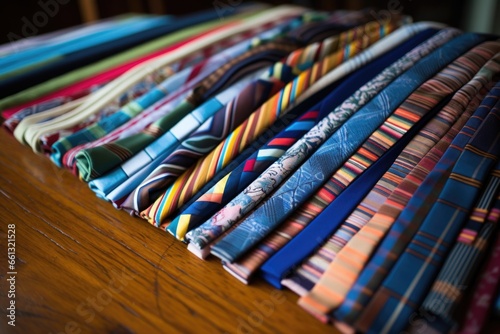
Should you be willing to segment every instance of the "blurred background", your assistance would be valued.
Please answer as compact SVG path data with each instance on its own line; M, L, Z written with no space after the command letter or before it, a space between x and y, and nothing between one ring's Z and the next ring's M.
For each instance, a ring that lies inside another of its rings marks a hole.
M174 15L181 15L200 10L212 10L224 11L248 1L243 0L100 0L20 0L16 1L3 1L0 17L0 24L1 30L0 43L5 43L25 37L33 36L76 25L126 13L145 13L159 15L169 14ZM258 1L275 5L280 4L291 3L323 10L373 8L375 12L381 15L390 10L397 10L412 16L415 21L431 20L441 22L468 31L493 33L500 34L500 0L298 0L290 1L272 0L270 1Z

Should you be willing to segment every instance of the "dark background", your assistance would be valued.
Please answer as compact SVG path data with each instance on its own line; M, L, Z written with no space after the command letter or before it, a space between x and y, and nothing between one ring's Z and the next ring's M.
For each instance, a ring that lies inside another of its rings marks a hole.
M22 30L27 21L35 25L35 32L33 36L95 20L130 12L140 12L144 13L182 15L198 10L224 8L224 6L236 6L245 0L207 0L203 1L189 0L178 0L174 1L162 0L24 0L10 1L4 0L0 12L0 43L5 43L21 37L28 37ZM378 12L392 8L402 9L404 13L412 16L415 21L430 20L442 22L452 26L467 30L466 23L468 7L466 0L346 0L337 1L317 0L305 0L285 1L275 0L273 1L259 1L264 3L276 4L293 3L317 9L329 10L342 9L359 9L367 7L372 7ZM46 15L42 12L47 12L44 8L43 3L53 9L54 4L59 8L51 14ZM31 30L25 30L31 34Z

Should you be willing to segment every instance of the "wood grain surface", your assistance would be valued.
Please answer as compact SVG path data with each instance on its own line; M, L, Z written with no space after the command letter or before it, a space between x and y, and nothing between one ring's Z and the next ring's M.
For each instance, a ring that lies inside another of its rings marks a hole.
M243 333L332 333L333 327L321 324L296 304L298 297L289 291L278 291L259 279L249 286L243 285L224 270L219 261L213 258L203 261L188 252L185 245L142 220L115 209L112 205L96 197L86 185L68 172L57 168L46 157L37 155L19 143L0 128L0 207L1 211L0 244L0 291L2 314L0 321L0 333ZM6 308L8 304L7 224L15 224L16 248L15 313L15 327L9 326Z

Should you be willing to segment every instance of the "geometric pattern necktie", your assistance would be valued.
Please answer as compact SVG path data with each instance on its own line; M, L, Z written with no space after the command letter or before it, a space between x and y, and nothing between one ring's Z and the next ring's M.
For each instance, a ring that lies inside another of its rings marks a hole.
M497 163L495 170L491 174L491 178L484 190L480 199L476 205L469 218L468 224L472 225L476 225L481 228L475 228L474 238L463 238L464 234L469 236L470 229L464 228L456 243L453 247L429 293L422 304L421 308L428 314L438 317L451 328L453 324L452 316L477 270L483 256L491 240L492 235L497 226L499 216L495 214L495 208L490 207L494 204L500 184L500 164Z
M371 254L413 194L415 187L407 187L401 186L396 188L366 225L340 250L319 281L310 292L299 301L300 305L312 312L327 314L333 309L337 308L344 300L346 295L356 280ZM500 50L500 43L487 42L473 49L459 58L430 80L425 83L418 89L398 108L410 112L419 113L434 106L447 95L453 93L468 82L487 61ZM395 173L391 169L383 178L400 185L403 180L399 172ZM487 76L491 76L491 70L486 66L486 70L480 73L478 80ZM422 152L421 157L427 152ZM499 71L498 67L493 70Z
M339 103L356 91L364 80L367 81L374 77L384 63L391 64L411 48L409 44L418 45L415 37L415 41L411 40L405 44L406 49L399 47L394 51L370 63L350 76L326 98L297 120L285 130L270 141L237 167L209 190L205 192L202 197L185 209L181 209L181 214L175 218L167 229L179 239L183 240L186 233L207 220L250 184L254 179L282 155L290 147L332 109L332 103L335 108ZM426 31L425 35L426 40L435 31ZM311 117L313 112L316 117ZM419 38L419 42L424 40Z
M226 165L259 135L278 118L286 114L288 106L310 86L335 67L359 52L393 29L393 25L389 23L382 27L372 22L362 28L368 30L366 34L361 32L362 38L355 41L319 62L315 63L312 68L302 73L293 81L288 84L280 93L275 95L253 114L224 141L206 157L198 162L196 166L186 172L149 208L143 212L142 216L158 226L161 222L186 201L208 181L215 173Z
M211 248L211 253L228 262L232 262L240 255L258 242L290 215L293 211L307 200L327 179L395 110L414 90L470 47L478 42L472 35L462 35L442 47L447 50L444 58L441 52L434 52L420 61L416 65L396 79L365 106L351 117L307 160L291 176L261 207L251 214L228 235Z
M372 300L377 306L378 314L365 324L371 333L387 333L403 330L407 323L408 319L421 302L425 292L430 286L453 241L459 233L465 219L473 204L486 177L500 155L500 103L497 103L463 151L454 167L441 193L413 239L404 252L400 257Z
M338 37L325 39L322 43L314 43L306 47L295 51L287 57L285 61L276 63L260 78L243 89L234 100L229 103L225 108L218 112L220 121L209 123L210 127L200 127L199 131L194 133L187 139L149 175L127 200L128 206L136 211L142 211L152 204L176 178L195 163L202 156L214 148L250 115L253 111L259 107L272 96L281 90L289 82L314 63L329 54L334 52L336 46L334 42ZM216 136L207 136L211 133L216 133L223 132Z
M272 165L257 179L232 201L209 220L198 228L188 233L188 237L192 245L202 249L235 223L264 197L274 187L270 182L269 176L273 175L272 182L278 182L284 178L286 172L290 173L306 159L308 153L320 145L347 119L354 114L373 98L399 75L429 53L457 34L457 30L446 30L432 38L424 47L415 49L384 71L371 81L356 92L332 112L292 147L276 162Z
M424 179L436 165L438 161L470 117L488 91L485 87L478 92L474 89L464 89L460 90L443 110L442 117L437 116L429 125L430 132L422 133L423 137L414 140L414 148L410 152L410 146L405 160L401 161L401 173L408 168L414 168L404 178L400 185L407 188L416 187L423 183ZM334 315L336 320L352 324L358 318L369 299L391 267L398 254L404 250L405 242L416 224L408 226L407 221L401 219L404 215L404 209L403 214L398 217L375 253L365 267L347 295L345 300L335 312ZM425 156L421 157L417 152L426 152ZM434 191L439 192L439 187L435 186ZM388 254L395 254L390 258ZM473 88L469 84L467 88ZM404 231L404 237L400 236ZM473 99L469 100L472 95Z

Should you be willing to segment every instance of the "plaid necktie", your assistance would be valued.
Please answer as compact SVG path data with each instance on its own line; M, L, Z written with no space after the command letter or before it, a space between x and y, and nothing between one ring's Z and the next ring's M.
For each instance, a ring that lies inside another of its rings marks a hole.
M414 187L401 184L403 180L400 173L394 173L391 169L384 178L399 185L369 222L340 250L319 281L307 296L303 297L300 301L301 305L313 313L326 314L340 305L344 300L347 293L364 267L371 254L406 204L414 191ZM500 48L500 44L489 42L475 48L455 61L433 78L425 83L418 89L400 106L396 112L410 113L408 120L412 117L418 118L419 113L425 112L436 105L449 94L453 93L469 81L474 75ZM486 82L492 71L498 71L494 64L487 66L485 71L479 73L475 80ZM343 179L352 179L352 175L356 168L351 168L338 178L338 183L344 184ZM366 164L367 158L357 159L358 163L352 165L360 169ZM388 128L393 130L397 128L393 126ZM380 144L374 147L384 147ZM424 153L419 155L423 158Z
M378 313L375 317L369 313L361 317L363 326L371 332L384 333L403 330L409 317L422 300L424 292L428 289L440 265L443 261L451 244L459 232L464 220L480 190L485 178L496 161L500 151L500 134L497 130L500 126L500 103L497 103L465 148L453 168L451 174L438 198L416 234L387 277L372 299L371 304L364 312L376 305ZM420 245L430 245L424 248Z
M399 163L399 170L394 170L400 177L404 177L403 182L393 184L385 194L393 193L398 185L411 189L419 186L434 167L452 141L462 128L487 92L484 88L478 93L471 85L467 89L462 89L434 120L429 125L430 131L422 133L422 137L417 137L413 143L409 146L406 154ZM390 257L386 255L401 252L407 238L400 238L401 232L410 233L410 228L400 218L405 215L404 210L394 223L387 235L369 263L364 268L356 282L348 293L344 302L335 313L335 319L352 324L363 310L373 292L384 277L384 273L389 271L392 262L396 257ZM387 189L388 182L381 182L380 189ZM412 207L409 203L406 207ZM471 102L470 97L474 96ZM435 187L435 192L439 189ZM380 268L385 268L385 271Z
M220 115L239 115L238 121L223 116L222 121L212 127L214 133L223 132L218 141L212 140L203 140L196 139L201 136L206 138L206 129L202 126L199 133L195 133L191 136L156 169L135 191L127 200L125 206L137 211L144 210L158 198L167 186L173 182L179 175L194 164L196 160L212 149L247 118L253 111L278 92L289 82L315 62L334 52L337 47L338 36L327 39L320 43L315 43L305 48L297 50L287 57L286 61L277 63L267 72L266 76L248 86L231 102L227 106L225 110L221 110Z
M225 166L273 122L287 112L287 107L311 85L328 72L342 62L380 38L380 34L385 34L393 29L390 23L380 28L377 23L373 23L360 28L362 37L317 63L310 69L302 73L293 81L286 86L280 93L275 95L254 113L223 142L207 156L180 177L151 207L144 211L141 215L158 224L188 199L218 171Z
M402 102L421 84L464 51L461 46L456 48L456 41L461 39L470 40L471 36L456 38L445 47L451 46L447 58L435 57L436 52L422 60L414 67L396 79L386 88L359 111L352 116L329 138L323 144L261 207L250 215L228 235L212 247L211 253L226 261L231 262L265 236L280 223L286 219L296 208L303 204L312 193L317 190L336 169L373 133L396 108ZM269 181L274 181L275 177L271 177Z
M476 283L473 295L466 313L464 322L461 328L457 333L462 334L478 334L482 332L486 322L497 292L500 280L500 234L498 228L495 234L496 240L490 252L487 260ZM491 220L498 222L500 214L500 197L498 197L494 207L490 213Z
M187 237L191 242L190 249L196 252L196 249L202 249L218 237L247 213L282 181L286 175L292 171L332 134L344 121L366 103L399 74L409 67L420 57L417 51L413 53L390 68L359 90L351 97L338 107L288 150L279 160L274 163L258 178L233 200L200 227L188 233ZM438 38L446 39L445 35L453 32L446 32ZM424 48L422 51L425 55L429 50Z
M293 124L262 147L249 158L237 167L209 190L203 193L202 197L185 209L181 209L182 214L175 218L167 229L178 238L182 240L186 232L198 226L219 210L247 186L261 173L275 161L293 144L309 130L334 107L357 90L364 80L369 80L378 73L383 64L391 64L412 47L408 42L404 47L399 47L394 51L376 60L349 76L345 82L331 93L329 97L319 103ZM427 39L435 31L426 31L425 38ZM417 44L412 38L413 47Z
M454 245L429 293L422 304L421 310L426 314L432 316L431 326L440 328L444 327L449 330L455 325L453 315L462 299L466 289L470 286L494 233L497 227L499 215L495 214L494 202L500 183L500 165L497 165L487 186L484 190L480 199L470 216L468 223L477 224L481 226L475 234L473 240L467 238L466 243L460 235L455 245ZM464 227L461 233L468 232Z

